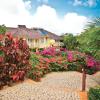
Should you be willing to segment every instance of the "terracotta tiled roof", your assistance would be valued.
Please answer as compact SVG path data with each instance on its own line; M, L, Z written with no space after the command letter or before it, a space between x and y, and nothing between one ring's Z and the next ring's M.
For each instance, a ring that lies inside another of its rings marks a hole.
M40 28L35 28L29 29L31 28L26 28L26 26L24 25L18 25L18 28L8 27L7 28L7 33L11 33L12 35L20 37L31 38L32 40L32 38L36 39L41 38L45 36L46 36L53 39L58 40L60 40L60 37L57 35L52 33Z
M60 36L57 35L50 32L48 34L50 38L54 39L55 40L60 40L61 39Z
M30 38L32 38L37 39L42 37L42 36L37 30L31 29L30 30L29 35L30 33Z

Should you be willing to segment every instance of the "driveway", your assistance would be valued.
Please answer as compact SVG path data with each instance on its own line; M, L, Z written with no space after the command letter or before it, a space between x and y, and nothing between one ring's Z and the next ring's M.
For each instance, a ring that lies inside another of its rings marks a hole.
M35 82L31 80L26 80L22 83L20 83L14 86L10 87L7 88L0 91L0 100L87 100L86 96L86 92L82 93L81 90L81 84L82 74L77 72L72 72L68 71L70 72L53 72L48 74L43 78L42 78L41 82ZM98 82L97 82L93 79L91 75L87 75L87 79L86 82L87 80L86 90L88 91L89 88L94 86L99 85Z

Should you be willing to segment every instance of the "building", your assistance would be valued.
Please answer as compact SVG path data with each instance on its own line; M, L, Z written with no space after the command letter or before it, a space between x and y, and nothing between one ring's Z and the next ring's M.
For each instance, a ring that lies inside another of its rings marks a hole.
M11 33L12 35L16 37L17 35L17 37L26 39L27 42L30 48L43 48L51 46L51 45L56 46L60 46L60 36L57 35L53 33L47 31L41 28L28 28L24 25L18 25L18 27L16 28L11 27L7 27L7 33Z

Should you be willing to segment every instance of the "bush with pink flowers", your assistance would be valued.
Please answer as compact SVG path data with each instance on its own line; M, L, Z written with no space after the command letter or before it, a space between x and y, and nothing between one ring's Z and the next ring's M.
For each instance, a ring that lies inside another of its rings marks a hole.
M30 72L29 70L28 77L34 79L32 80L40 81L41 77L50 72L55 71L64 71L67 67L65 63L63 63L67 61L66 60L64 57L60 56L56 57L58 56L45 57L39 54L38 56L34 54L31 55L31 59L30 59L32 64L32 68Z
M63 49L56 50L56 48L52 47L48 47L50 48L47 48L42 51L38 52L38 54L34 55L36 54L32 54L31 58L32 66L33 66L31 72L28 74L30 78L31 78L38 81L40 80L42 76L43 76L47 73L54 71L77 71L82 72L83 67L84 68L86 69L88 74L92 74L96 72L98 69L96 68L99 68L95 66L97 66L97 64L95 60L92 56L89 56L84 53L83 53L76 51L70 51Z

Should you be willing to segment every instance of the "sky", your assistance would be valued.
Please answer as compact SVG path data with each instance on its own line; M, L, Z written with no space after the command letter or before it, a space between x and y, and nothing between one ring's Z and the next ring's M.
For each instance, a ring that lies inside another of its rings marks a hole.
M17 27L17 25L25 25L30 28L35 27L39 28L43 28L58 35L60 35L64 33L71 33L75 35L81 33L84 29L87 23L91 21L93 18L100 17L100 0L0 0L0 25L4 24L8 27Z

